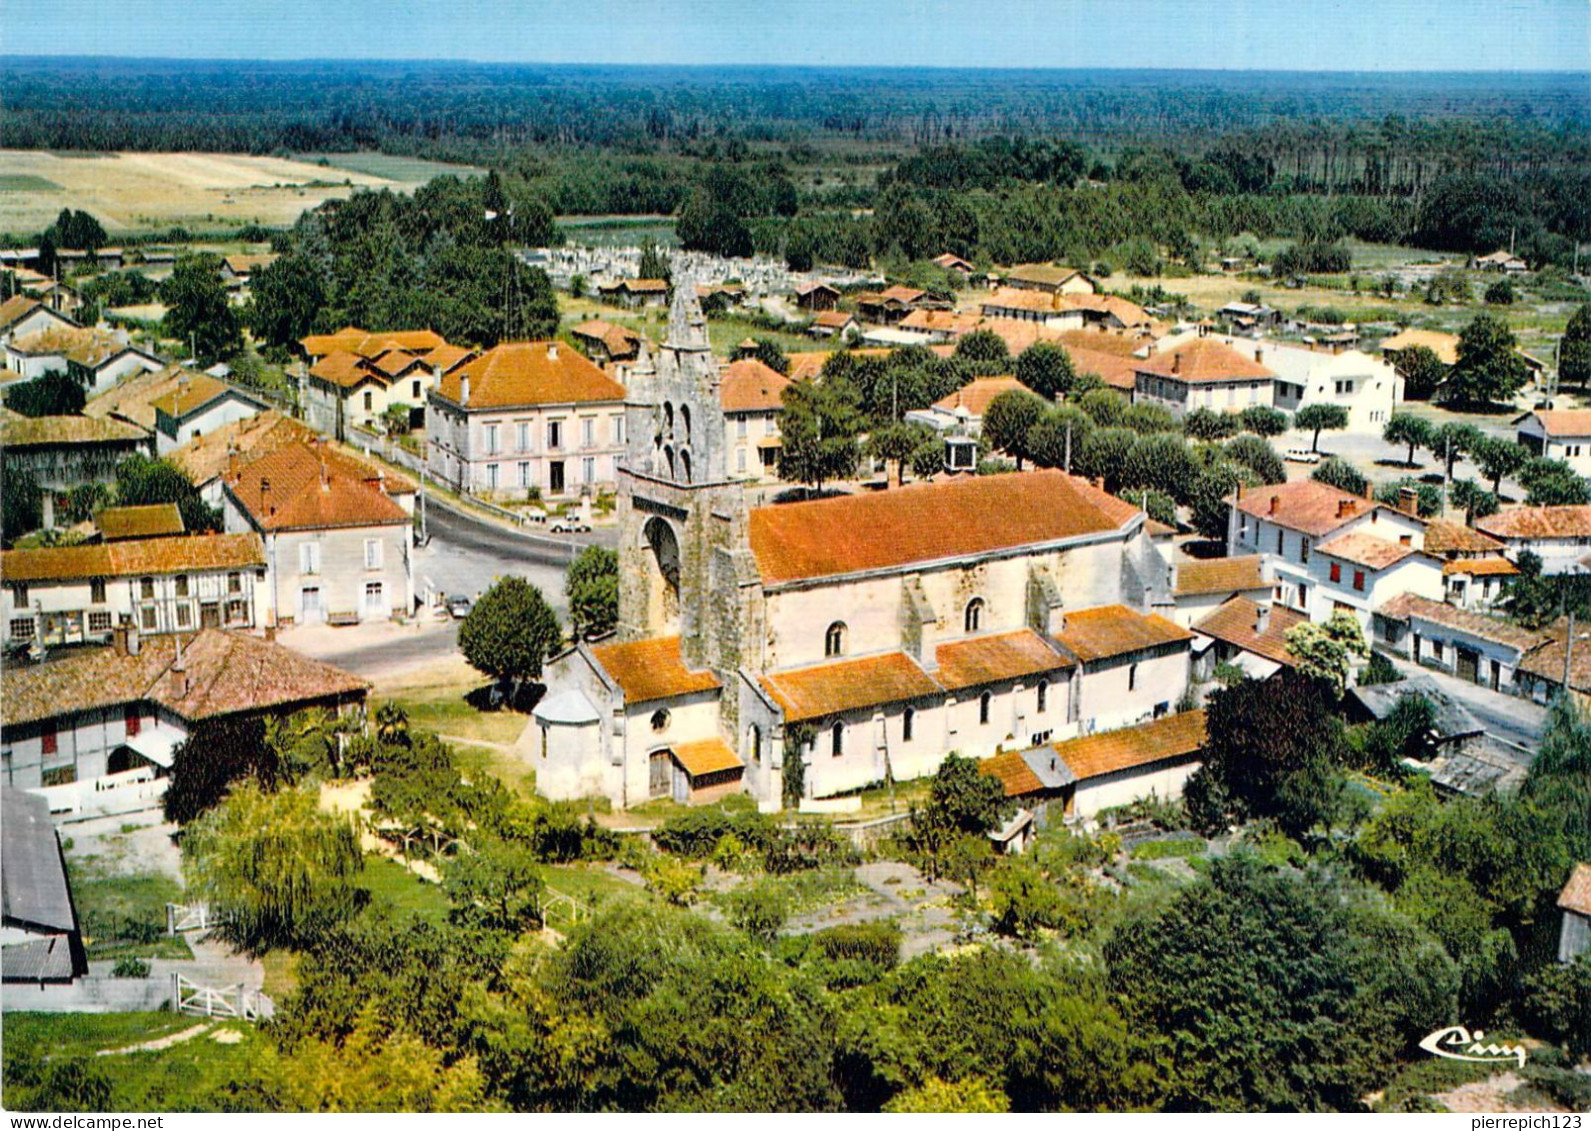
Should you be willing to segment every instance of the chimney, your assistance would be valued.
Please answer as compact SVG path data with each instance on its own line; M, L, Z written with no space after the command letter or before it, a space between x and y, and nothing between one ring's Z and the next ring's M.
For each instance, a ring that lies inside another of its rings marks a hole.
M1271 605L1267 603L1257 606L1255 628L1256 634L1262 636L1268 631L1271 614Z
M271 489L271 482L269 478L262 476L260 479L260 492L262 496L268 495Z
M1254 361L1257 363L1263 363L1263 348L1257 345L1254 351Z
M175 638L175 658L170 672L172 681L171 691L175 698L184 698L188 692L188 678L182 652L182 638L179 633Z
M378 469L377 480L377 484L378 488L383 495L388 494L386 484L385 473L384 469Z
M1180 373L1180 352L1173 352L1171 371L1174 374Z
M114 651L119 656L127 656L129 652L129 624L125 621L113 627L112 642Z
M1404 513L1413 517L1418 517L1418 491L1410 487L1400 487L1398 493L1398 509Z
M433 383L439 386L444 376L443 370L440 365L434 365L432 368Z
M1374 502L1374 484L1366 478L1363 490L1363 496L1366 501Z
M1278 512L1279 506L1279 495L1273 493L1269 499L1268 514L1273 516Z
M549 361L556 361L558 357L558 344L555 342L549 342L547 346L546 356Z
M461 374L460 383L460 387L459 402L461 406L468 406L470 401L470 378L468 374Z
M141 649L141 644L139 628L135 622L128 620L125 625L125 654L129 656L135 656L139 654Z
M275 643L277 632L277 626L273 624L264 627L264 638L267 643Z
M1355 504L1355 500L1348 498L1338 499L1337 517L1340 519L1346 517L1351 514Z

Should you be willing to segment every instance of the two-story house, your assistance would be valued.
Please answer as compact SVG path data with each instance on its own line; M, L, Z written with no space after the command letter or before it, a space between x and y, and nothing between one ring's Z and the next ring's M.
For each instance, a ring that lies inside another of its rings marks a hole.
M1512 423L1516 426L1518 442L1536 455L1565 462L1580 476L1591 476L1591 410L1555 410L1539 409L1515 418Z
M1220 412L1238 412L1253 406L1274 407L1276 373L1262 362L1263 346L1245 354L1215 339L1199 337L1162 349L1132 363L1135 375L1133 402L1164 406L1177 420L1198 409Z
M778 419L784 391L791 383L789 379L756 358L744 358L724 366L720 386L720 395L730 447L733 451L731 470L736 477L750 481L765 482L777 479L777 460L780 444Z
M612 489L616 479L615 464L625 445L625 387L569 345L547 341L503 343L445 376L430 395L427 467L438 479L460 492L510 498L560 498ZM644 352L637 368L646 364Z
M1391 364L1356 349L1331 351L1269 341L1255 347L1255 357L1276 374L1274 407L1290 414L1316 404L1338 405L1347 412L1349 433L1380 435L1391 416L1403 402L1403 379Z
M385 489L385 476L367 477L323 442L290 442L223 473L223 506L227 531L250 531L263 540L268 571L264 624L358 623L411 615L413 609L412 514Z
M104 641L117 623L134 623L144 634L161 634L207 627L252 628L262 624L260 596L265 587L266 558L261 540L253 534L203 534L115 540L96 544L5 551L0 557L0 626L5 644L39 644L50 646Z
M227 424L248 418L266 410L269 405L259 396L204 374L191 375L183 374L177 384L150 402L155 412L155 438L158 455L164 456L198 436L213 432Z
M1481 532L1502 543L1509 558L1516 561L1521 553L1530 552L1540 559L1543 574L1557 574L1583 571L1581 561L1591 550L1591 505L1562 505L1558 506L1523 506L1506 508L1492 515L1476 520L1475 526Z

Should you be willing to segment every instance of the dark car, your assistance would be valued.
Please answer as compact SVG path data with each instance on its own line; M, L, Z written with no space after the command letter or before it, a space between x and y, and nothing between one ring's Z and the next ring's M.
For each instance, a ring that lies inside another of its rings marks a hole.
M446 605L449 614L455 619L463 619L468 616L474 605L470 597L462 595L455 595L447 598Z

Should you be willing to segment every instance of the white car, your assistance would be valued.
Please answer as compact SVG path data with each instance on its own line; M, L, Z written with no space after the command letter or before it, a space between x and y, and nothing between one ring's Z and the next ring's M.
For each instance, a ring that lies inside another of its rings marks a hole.
M590 525L575 518L565 517L554 521L549 528L552 533L589 533L593 529Z
M1317 464L1321 462L1322 456L1317 452L1306 449L1287 449L1283 457L1288 461L1310 464Z

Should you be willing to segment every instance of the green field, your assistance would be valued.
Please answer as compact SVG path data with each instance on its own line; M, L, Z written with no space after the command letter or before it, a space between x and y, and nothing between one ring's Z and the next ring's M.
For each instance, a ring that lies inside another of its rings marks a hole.
M374 152L350 152L346 153L314 153L297 155L297 159L310 164L318 164L385 179L405 185L420 185L438 176L453 175L462 177L483 175L486 170L472 166L451 164L410 157L390 155Z
M0 192L20 192L59 191L61 186L43 177L32 174L0 174Z
M635 246L650 240L664 247L678 247L678 239L672 218L662 216L572 216L559 218L558 226L569 244L589 246Z

